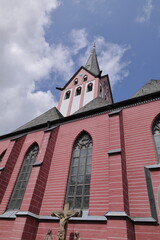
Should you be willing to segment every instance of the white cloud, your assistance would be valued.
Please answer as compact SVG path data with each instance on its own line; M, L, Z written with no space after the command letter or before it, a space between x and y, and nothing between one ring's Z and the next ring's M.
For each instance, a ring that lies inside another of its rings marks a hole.
M140 23L144 23L149 21L151 16L152 11L154 7L153 4L153 0L146 0L146 2L142 9L140 14L137 16L136 21Z
M74 54L77 54L79 51L80 50L83 48L85 48L88 44L88 39L87 41L88 34L85 28L81 28L83 29L73 29L71 32L71 41L73 42L73 46L72 50Z
M106 41L103 36L99 36L94 39L94 41L96 44L96 51L98 56L98 60L100 67L101 70L103 70L103 75L105 74L109 74L110 82L112 86L112 87L118 82L122 80L129 75L129 69L128 71L127 67L129 64L129 62L123 60L123 58L125 54L130 48L129 46L125 46L114 43L106 42ZM80 65L85 65L87 59L91 51L91 43L85 54L85 56L81 56L80 61Z
M40 81L48 77L52 71L61 73L63 75L67 78L72 72L73 64L68 48L61 45L60 44L51 46L46 42L45 35L45 27L49 25L51 20L51 14L59 5L59 0L17 0L13 1L7 0L0 0L0 53L0 84L1 88L0 95L1 102L0 107L0 134L3 134L16 128L41 113L54 106L56 102L50 91L44 92L35 90L36 81Z
M49 45L45 38L45 28L48 27L51 22L51 14L59 5L59 0L15 0L14 3L9 0L0 0L0 58L0 88L1 86L0 97L1 101L0 108L0 135L4 134L13 130L34 118L35 117L53 107L56 103L55 99L50 91L45 92L42 90L36 91L36 83L49 78L52 72L61 75L62 79L68 80L74 72L74 63L72 57L76 55L79 58L81 51L86 47L91 46L88 39L89 37L86 29L73 29L70 34L72 38L72 47L59 44ZM121 61L126 49L115 44L107 44L103 38L103 37L96 38L99 60L101 68L108 73L112 70L111 80L113 84L127 75L127 71L125 70L126 64ZM84 65L90 53L89 51L82 64Z

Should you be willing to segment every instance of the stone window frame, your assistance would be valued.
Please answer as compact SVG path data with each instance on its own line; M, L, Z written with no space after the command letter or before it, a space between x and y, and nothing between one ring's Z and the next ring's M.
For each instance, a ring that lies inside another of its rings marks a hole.
M67 191L66 202L69 202L70 206L70 209L89 209L90 189L91 170L92 166L92 154L93 142L91 136L86 132L84 132L79 135L75 141L72 152L72 156L70 169L68 181Z
M39 149L38 143L34 142L28 149L25 154L21 168L13 191L12 194L11 198L9 202L7 210L16 210L20 209L24 196L27 186L29 179L31 174L32 168L35 162L38 155Z

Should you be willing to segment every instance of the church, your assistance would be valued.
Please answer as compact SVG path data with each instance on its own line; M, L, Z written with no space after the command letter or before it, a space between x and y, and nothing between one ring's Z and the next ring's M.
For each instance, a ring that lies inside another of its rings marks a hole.
M41 115L10 133L0 137L0 240L43 240L47 239L60 240L145 240L160 240L160 112L160 80L151 80L129 99L114 103L108 75L103 75L98 62L96 51L94 46L85 66L80 67L77 71L65 85L57 88L61 93L59 104Z

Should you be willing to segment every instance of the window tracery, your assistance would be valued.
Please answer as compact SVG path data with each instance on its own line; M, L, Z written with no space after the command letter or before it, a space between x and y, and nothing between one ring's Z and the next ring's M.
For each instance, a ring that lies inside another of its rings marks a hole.
M27 152L24 158L24 160L19 174L18 179L15 185L14 191L13 191L11 199L9 203L8 209L11 210L15 210L20 209L21 204L24 196L27 185L31 172L33 164L35 161L38 154L39 148L37 143L36 143L32 145Z
M88 133L82 133L84 134L80 135L75 143L73 150L72 156L72 160L69 179L68 186L66 202L70 202L70 208L73 209L88 209L89 205L90 187L91 171L92 151L92 140Z

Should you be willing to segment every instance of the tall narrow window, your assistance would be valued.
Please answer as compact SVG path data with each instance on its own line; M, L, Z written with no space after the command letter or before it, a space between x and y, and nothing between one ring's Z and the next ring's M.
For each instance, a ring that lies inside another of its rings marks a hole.
M18 179L15 186L11 199L9 203L8 209L11 210L16 210L20 208L25 192L27 185L31 172L34 161L35 162L38 152L39 149L38 144L36 144L36 143L32 145L27 152L24 158L24 160L19 174Z
M157 120L153 128L153 133L156 147L158 159L159 164L160 162L160 119L158 120Z
M67 195L66 202L70 202L70 208L73 209L88 209L89 207L90 186L91 170L92 149L92 140L88 133L84 133L79 136L74 145L72 156L72 159L70 173L68 185Z

